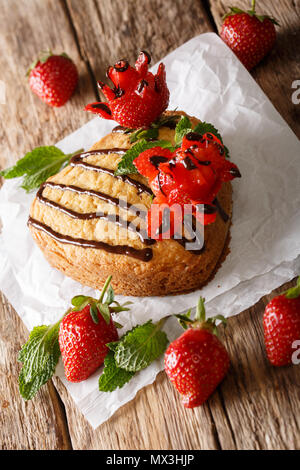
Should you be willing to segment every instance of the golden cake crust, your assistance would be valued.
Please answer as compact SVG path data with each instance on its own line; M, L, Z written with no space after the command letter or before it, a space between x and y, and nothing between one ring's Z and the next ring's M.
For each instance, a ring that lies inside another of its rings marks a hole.
M69 165L59 173L48 180L49 185L44 187L41 198L36 197L32 205L30 213L31 218L51 228L54 232L79 239L96 240L112 245L128 245L137 250L152 249L153 255L151 261L145 261L123 254L110 253L103 249L89 248L63 242L29 223L29 227L33 237L51 265L70 277L84 285L100 289L108 276L113 275L112 284L116 293L137 296L149 296L174 294L199 288L206 283L214 271L224 249L229 230L232 208L232 189L230 183L225 183L218 195L218 201L229 217L226 223L218 212L216 222L204 228L205 250L197 255L187 250L174 240L162 240L147 248L137 234L102 218L81 219L80 214L102 213L116 214L123 220L127 214L133 224L137 219L127 211L93 195L63 188L65 185L86 190L93 190L116 198L120 198L135 206L142 203L148 209L151 204L151 196L144 191L139 195L136 187L108 174L81 167ZM93 146L91 150L119 148L127 150L130 146L127 135L120 133L110 133ZM121 157L116 153L110 154L93 154L81 160L90 165L95 165L114 170ZM174 130L164 127L159 130L159 138L174 141ZM131 175L133 179L145 185L146 181L141 175ZM191 118L194 125L199 121L195 118ZM57 206L68 209L64 213Z

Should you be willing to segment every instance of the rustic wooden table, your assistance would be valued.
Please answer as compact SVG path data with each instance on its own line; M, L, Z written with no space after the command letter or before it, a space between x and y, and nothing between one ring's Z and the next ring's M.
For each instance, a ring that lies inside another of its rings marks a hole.
M16 356L28 333L16 313L2 295L0 306L1 323L0 328L0 448L6 449L299 449L300 383L300 368L295 366L277 369L270 367L265 357L262 330L262 316L264 308L272 293L238 316L230 319L224 340L232 358L231 370L223 384L203 407L187 411L181 406L178 394L174 392L164 373L160 374L154 384L139 392L135 400L120 409L110 420L94 431L76 408L61 382L56 379L43 389L34 401L26 403L19 398L17 380L20 365L16 362ZM246 0L226 1L210 0L0 0L0 79L6 83L6 105L0 105L1 126L0 131L1 144L0 165L6 167L35 146L53 144L85 123L91 117L81 111L83 104L94 100L97 93L96 79L103 79L107 65L126 55L132 61L141 48L151 51L154 62L194 36L207 31L218 31L223 13L231 2L241 7L248 7L250 2ZM253 76L296 134L300 136L300 105L293 104L291 98L293 81L300 78L300 0L266 0L258 3L258 8L262 8L279 19L277 48L253 71ZM63 109L53 110L42 103L29 91L24 74L27 66L40 50L50 48L57 52L66 51L77 63L80 74L80 87L72 99Z

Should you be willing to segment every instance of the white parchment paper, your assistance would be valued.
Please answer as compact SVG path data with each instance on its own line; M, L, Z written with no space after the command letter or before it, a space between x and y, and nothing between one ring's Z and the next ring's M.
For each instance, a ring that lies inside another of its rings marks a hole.
M212 32L194 38L164 58L171 95L170 109L177 108L212 123L220 130L226 145L230 148L232 160L239 166L243 178L233 182L234 192L233 225L231 231L231 252L214 278L200 293L207 299L207 310L210 315L220 313L228 316L236 314L254 304L259 298L293 277L300 272L300 145L299 141L249 74L223 42ZM49 266L32 240L26 225L30 204L35 195L27 195L20 189L18 180L6 181L0 192L0 210L3 226L0 243L0 287L28 327L55 322L69 305L70 299L79 293L94 294L92 290L82 286ZM97 389L99 371L86 381L79 384L68 383L64 377L62 365L58 366L57 372L71 394L75 402L91 424L95 428L106 420L122 405L132 399L140 388L153 382L162 365L161 359L138 374L123 388L112 393L100 393ZM171 313L179 313L195 305L199 296L200 291L185 295L156 298L129 298L133 303L131 313L123 312L118 319L124 326L124 331L151 318L155 321ZM96 118L57 144L63 151L70 152L82 147L86 149L110 131L115 124ZM168 320L165 327L170 340L179 335L180 329L175 320Z

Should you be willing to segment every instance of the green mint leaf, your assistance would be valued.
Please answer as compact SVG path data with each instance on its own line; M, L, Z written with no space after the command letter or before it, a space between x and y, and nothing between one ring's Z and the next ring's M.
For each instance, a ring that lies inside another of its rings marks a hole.
M165 333L161 329L161 322L153 324L151 320L144 324L134 328L121 339L115 351L115 358L117 366L131 372L135 372L145 368L165 351L168 343L168 339Z
M181 118L179 122L177 124L175 130L175 143L176 145L180 145L183 138L185 134L192 131L192 124L190 120L187 116L181 116Z
M115 341L117 342L111 342L106 344L106 345L111 351L115 351L119 343L119 341ZM123 337L124 339L124 336Z
M63 165L67 163L74 154L66 155L59 149L54 146L47 146L43 147L39 147L28 153L13 166L0 172L0 176L2 176L6 179L9 179L23 176L23 179L21 187L28 192L39 187L47 179L60 171Z
M53 375L60 356L58 337L60 322L59 322L54 325L46 326L46 325L35 327L30 334L29 339L19 352L18 359L23 365L19 377L19 388L21 396L26 400L32 399L38 391Z
M157 139L158 137L159 132L158 128L151 128L147 129L139 129L131 134L130 139L129 137L130 143L134 143L141 139L149 140L150 139Z
M25 174L32 175L38 170L44 168L45 163L52 162L56 162L66 156L64 154L61 150L54 146L50 146L48 147L39 147L28 153L21 159L16 163L16 165L1 172L1 176L3 176L7 179L18 177L25 175Z
M125 153L118 165L118 167L115 173L117 175L123 175L127 174L138 173L136 168L133 164L134 159L138 157L142 152L148 149L156 147L169 148L173 150L171 142L164 140L159 140L151 142L147 142L145 139L141 139L132 147Z
M105 358L104 363L104 369L99 379L99 390L103 392L111 392L118 388L122 388L135 374L135 372L130 372L123 369L117 367L114 357L114 351L109 351Z
M163 115L156 121L151 124L151 127L156 128L160 128L170 124L176 123L180 118L181 117L177 114L172 114L174 115Z

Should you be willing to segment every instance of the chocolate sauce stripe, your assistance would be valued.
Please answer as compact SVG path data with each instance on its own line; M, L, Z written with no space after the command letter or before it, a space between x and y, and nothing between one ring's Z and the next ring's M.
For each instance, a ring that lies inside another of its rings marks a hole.
M77 186L58 183L48 181L43 183L39 190L37 194L37 198L41 197L45 187L49 187L60 190L65 191L69 191L74 192L78 194L84 194L93 197L95 197L108 203L121 208L122 209L130 211L139 217L145 219L147 213L133 204L127 204L124 200L124 206L119 199L96 190L82 188Z
M99 219L114 223L119 226L123 228L131 231L137 234L143 244L150 245L155 244L155 240L148 239L146 232L138 227L136 227L129 221L122 219L119 215L115 214L111 214L99 212L82 213L69 209L62 205L45 197L41 194L37 193L37 198L39 202L53 208L58 210L67 215L75 219L84 220Z
M121 180L125 183L129 184L137 189L138 194L146 193L152 197L153 194L150 188L144 184L139 182L127 175L115 175L115 171L107 168L81 161L85 158L92 155L96 155L115 154L124 155L127 149L112 148L110 149L100 149L83 153L76 155L71 159L70 164L72 166L78 166L86 170L95 171L101 173L108 174L117 179Z
M216 206L219 213L224 222L227 223L230 217L229 216L225 211L221 205L218 199L216 197L213 202L214 205Z
M83 238L77 238L62 234L55 231L47 225L29 216L28 224L39 230L43 231L57 241L62 243L75 245L83 248L87 248L102 249L107 252L117 254L124 254L142 261L147 262L151 260L153 256L153 253L151 248L140 249L140 250L134 248L127 245L111 245L107 243L100 241L81 239Z

